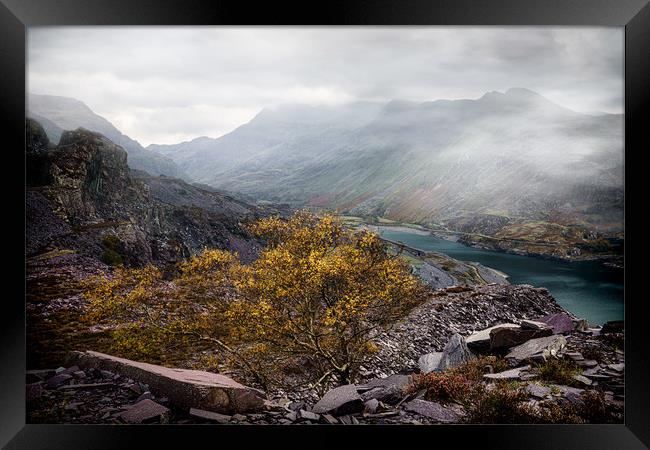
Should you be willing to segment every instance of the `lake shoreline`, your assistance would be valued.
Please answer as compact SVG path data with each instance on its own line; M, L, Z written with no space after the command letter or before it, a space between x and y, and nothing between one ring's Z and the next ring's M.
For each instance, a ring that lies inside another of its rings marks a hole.
M469 248L473 248L482 250L514 255L535 257L547 260L567 262L573 262L596 261L600 262L607 267L617 269L623 269L622 262L623 257L619 255L607 255L571 256L561 257L542 253L528 252L520 250L510 250L485 246L479 244L471 245L459 239L450 239L448 234L438 233L424 227L416 228L400 225L390 225L368 224L364 223L359 226L379 233L379 229L402 232L423 236L430 235L436 238L451 242L456 242Z

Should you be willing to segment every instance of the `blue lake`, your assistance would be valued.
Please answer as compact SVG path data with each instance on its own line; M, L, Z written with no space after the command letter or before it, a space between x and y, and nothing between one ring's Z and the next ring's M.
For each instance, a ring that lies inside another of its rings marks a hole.
M450 241L437 238L430 235L421 235L407 232L384 229L380 227L379 232L384 238L426 251L435 251L446 254L455 259L480 263L508 274L510 284L525 284L547 288L559 304L579 317L586 318L590 323L601 324L610 320L622 320L624 316L623 281L623 269L608 268L598 261L585 261L569 262L549 260L536 257L515 255L474 248Z

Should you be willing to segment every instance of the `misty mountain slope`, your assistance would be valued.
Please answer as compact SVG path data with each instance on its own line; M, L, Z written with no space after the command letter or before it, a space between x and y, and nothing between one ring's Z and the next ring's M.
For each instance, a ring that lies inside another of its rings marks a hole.
M311 106L291 104L283 105L273 109L264 109L249 122L219 138L200 137L188 142L171 145L151 145L146 148L155 151L172 159L195 180L203 183L212 184L216 174L228 171L239 164L247 164L253 169L258 158L265 154L272 158L280 151L284 162L289 163L292 156L301 162L309 154L318 152L327 141L324 136L337 134L368 123L375 116L383 105L376 103L358 102L350 105L340 106ZM303 139L308 139L307 143L300 142Z
M106 119L96 114L86 105L82 102L72 98L56 96L29 94L28 99L28 116L40 122L52 143L58 143L64 130L74 130L81 127L91 131L99 132L116 144L121 146L128 152L128 163L130 167L148 172L154 175L161 174L188 179L187 175L182 172L171 159L155 152L146 150L136 141L125 135Z
M374 119L359 127L327 130L295 126L301 131L288 139L286 126L276 134L271 127L258 127L255 120L224 137L233 142L241 134L250 139L256 134L252 129L263 130L265 142L280 141L252 155L246 154L226 169L204 165L201 181L223 189L237 191L270 201L285 201L388 216L401 220L427 222L468 214L492 214L543 220L550 212L599 225L622 226L623 117L619 115L583 115L564 108L529 90L512 88L505 93L491 92L476 100L439 101L422 103L394 101L377 110ZM213 146L215 152L223 147Z

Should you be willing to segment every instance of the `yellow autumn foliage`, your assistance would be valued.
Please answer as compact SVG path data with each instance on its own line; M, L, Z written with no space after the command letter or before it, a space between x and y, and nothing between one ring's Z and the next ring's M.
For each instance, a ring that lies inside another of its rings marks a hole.
M263 219L250 225L250 232L265 241L266 245L256 260L247 265L241 264L236 255L222 250L209 249L179 265L179 274L171 280L164 280L159 270L153 267L141 269L117 269L113 277L94 280L86 292L91 304L90 313L93 318L121 325L122 329L129 330L134 326L160 332L148 335L158 347L165 347L164 333L173 341L190 338L212 341L243 368L252 371L260 382L267 382L289 362L301 361L314 370L319 382L329 377L339 383L351 383L363 361L378 350L372 338L421 301L426 291L403 259L389 255L378 235L365 231L355 233L347 229L332 215L317 216L300 210L287 220L276 217Z

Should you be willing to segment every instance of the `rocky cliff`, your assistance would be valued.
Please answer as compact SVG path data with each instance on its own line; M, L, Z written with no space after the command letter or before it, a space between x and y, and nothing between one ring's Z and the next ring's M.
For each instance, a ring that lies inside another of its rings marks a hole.
M56 248L72 249L86 255L100 258L108 251L118 255L125 264L138 265L149 262L168 262L195 254L205 247L215 247L237 251L244 260L251 259L259 247L243 226L246 222L278 211L274 209L252 206L219 192L202 189L171 177L155 177L142 172L132 172L127 163L127 152L100 134L83 129L63 132L58 145L51 145L41 125L32 120L27 121L27 255L31 256Z

